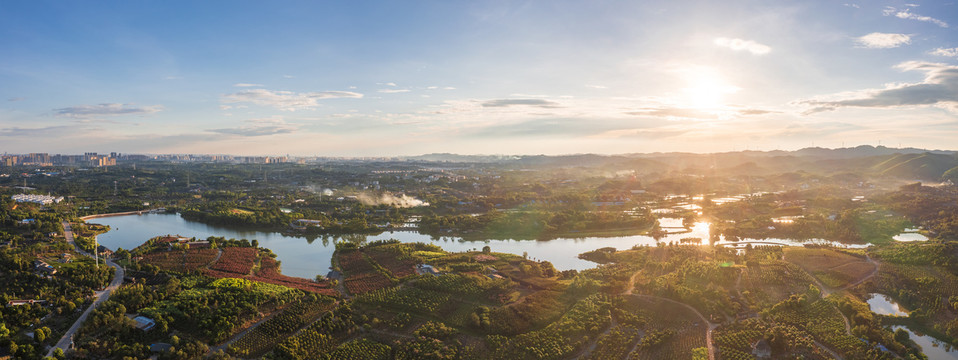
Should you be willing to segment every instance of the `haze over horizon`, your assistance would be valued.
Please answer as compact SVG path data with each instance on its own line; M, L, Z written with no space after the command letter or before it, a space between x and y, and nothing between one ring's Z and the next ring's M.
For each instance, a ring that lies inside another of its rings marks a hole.
M245 155L396 156L435 153L478 154L539 154L693 152L853 147L862 144L952 150L958 135L958 14L955 3L882 1L739 2L675 1L631 2L512 1L459 4L432 1L351 3L159 2L68 3L8 0L0 8L0 153L55 152L202 153Z

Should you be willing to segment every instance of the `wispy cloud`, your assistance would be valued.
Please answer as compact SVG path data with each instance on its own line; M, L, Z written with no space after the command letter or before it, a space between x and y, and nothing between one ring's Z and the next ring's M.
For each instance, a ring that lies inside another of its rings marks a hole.
M63 108L53 109L58 116L77 118L86 118L108 116L131 115L143 115L155 113L163 110L163 106L159 105L143 106L133 106L133 104L105 103L107 104L87 105L81 105Z
M911 40L911 36L906 34L886 33L875 32L856 38L856 41L861 47L877 49L895 48L905 44L910 44Z
M23 97L13 97L15 98L10 98L6 100L10 102L15 102L24 100L27 98Z
M530 106L544 108L554 108L561 107L559 103L552 101L541 99L494 99L492 100L488 100L481 103L482 107L500 107L523 106Z
M260 87L264 86L262 84L246 83L237 83L232 86L237 87Z
M299 129L297 125L287 123L282 117L271 117L273 118L251 119L246 121L249 125L232 128L209 129L207 131L216 133L251 137L256 136L265 136L270 135L291 133Z
M664 117L668 118L672 117L677 118L700 119L717 119L719 116L715 113L695 109L679 108L647 108L634 111L626 112L626 114L636 116L641 116Z
M929 52L929 54L933 55L949 57L958 57L958 48L937 48Z
M871 89L828 96L822 99L799 100L799 104L813 107L805 113L811 113L834 110L845 107L878 108L931 105L947 108L953 111L958 111L958 66L939 63L911 61L899 64L895 67L904 71L921 71L925 73L924 81L917 83L903 83L887 85L884 89Z
M707 110L670 106L659 106L657 107L647 107L625 112L626 115L645 117L676 118L680 118L698 120L709 120L726 119L744 116L752 116L781 113L778 111L753 108L729 107L718 110Z
M883 11L884 16L889 16L893 15L901 19L907 19L928 22L932 23L944 28L948 28L949 26L946 22L938 19L927 16L923 16L912 12L908 9L902 9L900 10L893 7L886 7Z
M771 47L751 40L746 40L735 38L730 38L720 37L713 40L714 44L719 46L728 48L737 51L747 51L754 55L763 55L767 54L771 51Z
M59 125L57 126L53 126L34 128L11 127L7 128L0 128L0 137L58 137L71 135L75 135L81 130L78 126L64 125Z
M408 92L411 90L407 89L381 89L377 91L380 93L403 93Z
M223 95L221 99L222 103L238 103L247 102L259 105L274 107L281 110L290 111L309 109L319 106L318 101L323 99L344 98L362 98L363 94L347 91L331 91L299 93L288 91L275 91L264 89L253 89L241 91L236 93Z

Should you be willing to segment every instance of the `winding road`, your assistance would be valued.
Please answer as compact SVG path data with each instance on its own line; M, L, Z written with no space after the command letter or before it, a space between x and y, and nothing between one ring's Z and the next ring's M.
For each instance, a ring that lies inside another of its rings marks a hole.
M824 298L834 293L843 291L858 285L872 278L879 270L879 263L866 254L866 261L873 265L874 269L870 273L854 282L840 288L832 290L826 287L813 275L796 263L788 261L795 265L809 277L821 290L821 297ZM840 314L844 322L845 332L850 336L854 336L851 331L851 325L849 319L833 304L830 305ZM843 357L816 339L814 343L837 359L842 360ZM831 268L832 269L845 265L844 263ZM782 260L788 262L783 254ZM896 353L895 357L899 357Z
M708 352L709 360L715 360L715 350L713 342L713 330L719 326L718 324L710 322L705 316L692 306L678 301L663 297L648 295L633 294L635 278L640 274L641 270L639 270L631 276L627 289L623 293L623 295L630 295L632 296L663 300L683 306L687 308L698 316L707 327L706 336L706 343Z
M106 264L115 268L115 272L114 277L110 284L104 290L95 292L96 297L94 301L81 315L65 334L61 338L54 347L50 348L46 356L53 356L55 349L59 348L65 352L70 349L73 337L77 331L92 311L101 303L109 298L110 294L122 284L125 273L122 267L106 258L105 260ZM68 243L74 246L77 253L90 257L92 257L92 255L82 251L76 246L72 230L69 223L65 221L62 223L64 230L64 235Z

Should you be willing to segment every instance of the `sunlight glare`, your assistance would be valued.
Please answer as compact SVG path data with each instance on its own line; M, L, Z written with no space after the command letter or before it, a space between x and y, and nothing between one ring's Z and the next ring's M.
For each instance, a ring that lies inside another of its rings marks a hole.
M693 68L683 74L683 77L687 86L683 90L684 97L683 102L686 105L693 108L703 110L719 110L725 107L724 99L726 95L736 93L740 88L729 84L719 72L712 68L703 68Z

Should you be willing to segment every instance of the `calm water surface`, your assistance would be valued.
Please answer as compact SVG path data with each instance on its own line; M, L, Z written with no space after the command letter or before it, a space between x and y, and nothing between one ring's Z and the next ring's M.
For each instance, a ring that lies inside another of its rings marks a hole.
M427 235L411 232L388 232L378 235L325 236L310 240L304 237L287 236L280 233L230 228L188 221L175 214L147 214L91 219L91 223L109 225L112 230L98 237L99 243L113 250L118 248L133 249L152 237L170 234L204 239L210 236L221 236L227 238L258 240L261 246L271 249L282 263L282 272L287 275L309 278L328 272L335 242L341 239L357 242L394 239L404 242L419 242L436 244L448 251L457 252L478 249L488 245L493 251L520 255L526 252L531 259L551 261L558 270L576 269L580 270L596 267L595 263L576 258L578 254L604 247L612 247L622 250L638 245L656 246L657 241L651 237L642 235L611 237L562 238L546 241L522 240L500 240L466 241L456 237L444 237L435 239ZM710 223L698 222L687 232L670 234L660 239L663 243L674 242L678 243L680 239L692 237L702 239L701 244L708 244ZM800 242L782 239L748 240L754 244L768 242L787 245L802 245ZM729 242L721 241L717 244L736 244Z
M918 335L906 326L896 325L892 327L892 332L900 328L905 329L909 334L911 339L919 345L925 355L931 360L958 360L958 350L928 335Z
M908 313L902 310L899 305L886 295L875 293L871 293L867 302L871 311L881 315L898 316L908 316Z

